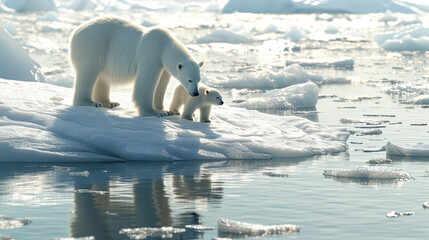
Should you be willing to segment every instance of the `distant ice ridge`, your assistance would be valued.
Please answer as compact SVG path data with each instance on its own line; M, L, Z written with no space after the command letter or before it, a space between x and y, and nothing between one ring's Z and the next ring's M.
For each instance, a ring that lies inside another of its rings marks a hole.
M218 220L218 228L219 236L230 236L228 235L234 236L234 238L259 237L263 237L279 235L283 235L295 233L300 233L300 227L291 224L277 225L273 225L269 226L265 225L241 222L222 218Z
M409 180L413 178L406 172L396 168L376 166L371 166L369 167L362 167L352 170L325 170L324 173L325 176L339 178L346 178L367 179L386 179Z
M388 51L429 51L429 28L424 27L420 25L415 26L411 26L399 31L395 32L389 32L377 34L374 37L375 41L384 49Z
M28 54L22 47L19 43L8 34L3 27L0 26L0 78L21 80L24 81L31 81L46 82L45 78L42 73L39 66Z
M318 84L337 83L349 83L350 81L344 78L338 79L339 78L333 79L325 78L319 75L312 74L307 72L298 64L293 64L278 71L265 69L256 72L240 74L240 76L235 78L227 77L216 77L206 76L207 80L207 84L215 87L232 88L236 88L240 89L244 88L253 89L267 89L284 88L296 84L304 83L311 81Z
M16 12L27 12L46 11L57 10L57 7L54 0L4 0L3 2L5 6L9 7L10 8L15 9Z
M305 1L283 0L229 0L228 2L221 12L226 13L240 12L263 13L272 13L276 14L295 13L355 13L359 14L372 13L383 13L388 10L392 12L412 13L425 12L429 12L429 7L427 3L417 4L410 1L400 0L333 0L319 1L313 0Z
M316 106L318 99L319 89L315 83L311 82L306 83L293 85L285 88L273 90L267 92L258 97L250 98L243 102L242 103L234 104L234 106L241 107L248 109L278 109L282 110L287 109L312 108Z
M429 144L417 143L419 144L396 144L389 142L388 142L386 146L386 155L396 156L400 156L421 157L429 157Z
M115 93L115 99L124 104L112 110L90 107L78 107L70 106L73 90L48 84L5 80L0 80L0 96L9 101L0 100L0 151L2 155L1 161L23 162L56 162L148 160L234 159L268 159L272 157L294 157L341 152L347 149L346 141L349 135L347 129L332 129L300 117L269 115L240 108L224 106L212 109L212 124L187 121L174 116L162 118L150 117L144 118L136 116L128 94Z

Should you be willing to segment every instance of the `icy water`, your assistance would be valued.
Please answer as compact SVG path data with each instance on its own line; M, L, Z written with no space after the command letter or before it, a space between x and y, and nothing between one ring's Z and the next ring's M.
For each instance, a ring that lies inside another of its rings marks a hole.
M340 77L352 79L350 84L320 86L320 98L316 108L311 110L267 111L273 114L296 114L332 127L346 127L352 130L362 130L363 123L342 124L341 118L369 118L384 121L381 135L349 136L349 150L345 153L304 158L290 158L248 161L216 161L208 162L192 161L168 163L150 162L136 162L105 164L0 164L0 215L30 221L10 221L0 218L0 237L19 239L44 239L92 237L96 239L129 239L128 235L119 232L126 228L171 226L184 229L187 225L200 225L215 228L211 230L187 230L166 237L176 239L204 239L245 237L218 233L217 220L221 218L266 225L294 224L301 227L301 233L263 238L270 239L426 239L429 233L429 211L423 208L423 203L429 200L429 158L392 158L393 162L385 166L402 169L415 178L408 181L390 181L328 178L323 175L324 170L353 169L367 165L368 160L386 157L384 151L368 152L382 148L387 142L404 143L428 142L429 136L428 107L401 103L408 95L390 95L385 92L397 84L420 82L427 85L427 53L400 53L383 51L372 39L373 34L381 31L396 30L400 26L386 26L378 21L380 14L358 15L273 15L194 13L113 13L138 22L148 21L168 27L191 48L196 58L206 60L202 75L238 77L242 74L264 69L282 69L287 61L313 58L354 59L354 70L307 68L309 72L328 77ZM34 14L13 16L5 14L2 21L15 23L17 30L17 38L40 64L52 83L71 86L71 72L67 60L67 47L68 35L75 26L85 20L94 17L94 13L63 13L57 14L60 21L39 21L43 14ZM275 34L262 31L254 33L258 41L243 45L218 43L196 44L195 39L214 29L221 29L233 26L244 29L263 28L270 23L276 24L280 32ZM310 40L298 42L301 51L285 51L281 41L264 47L263 40L278 39L288 27L296 25L308 29ZM244 95L237 95L230 89L222 89L227 104L260 94L261 91L249 91ZM326 35L323 31L328 25L334 25L346 34L339 36ZM401 212L414 211L414 215L387 219L386 214L392 211ZM399 15L406 20L415 16ZM420 16L422 22L428 17Z

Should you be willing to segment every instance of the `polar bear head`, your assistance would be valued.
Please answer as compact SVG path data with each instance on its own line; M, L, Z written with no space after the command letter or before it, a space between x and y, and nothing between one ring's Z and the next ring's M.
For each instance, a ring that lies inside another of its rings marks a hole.
M205 95L204 96L204 102L205 104L218 105L223 105L224 103L222 99L222 97L219 91L215 89L211 88L206 88L201 94Z
M187 90L190 95L194 97L199 95L200 94L198 90L198 83L199 83L201 79L200 74L200 67L202 67L204 63L205 62L200 62L199 64L194 61L190 60L185 60L187 61L179 61L176 66L176 74L173 74L174 77L179 80L179 81L183 87Z

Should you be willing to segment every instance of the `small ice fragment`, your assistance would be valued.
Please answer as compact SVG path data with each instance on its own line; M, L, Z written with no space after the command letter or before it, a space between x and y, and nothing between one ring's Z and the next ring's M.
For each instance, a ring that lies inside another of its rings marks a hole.
M371 130L363 131L349 130L350 134L355 134L357 136L375 135L379 135L382 134L382 131L379 129L375 129Z
M414 126L426 126L429 124L423 123L414 123L413 125L413 123L409 125Z
M423 208L428 209L429 209L429 202L424 202L423 204Z
M359 145L364 143L362 142L357 142L353 141L349 143L352 144L358 144Z
M271 172L264 172L263 175L271 177L280 177L284 178L285 177L289 177L289 175L287 174L279 174Z
M87 171L84 171L80 172L68 172L68 175L71 176L81 176L88 177L90 173Z
M416 214L415 213L411 211L412 212L403 212L399 213L399 216L408 216Z
M399 215L394 211L387 213L386 216L388 218L397 218Z
M222 218L218 220L218 230L220 237L232 235L236 237L243 238L260 236L258 237L278 235L283 235L300 232L300 227L293 225L289 224L281 225L273 225L269 226L236 221Z
M373 159L368 161L367 163L372 165L383 164L391 164L392 162L392 160L391 159L387 159L377 158L378 159Z
M383 147L376 149L364 149L361 151L366 152L381 152L386 151L385 147L383 145Z
M386 126L356 126L355 128L369 129L373 129L386 128Z
M199 225L186 225L185 228L199 231L208 230L214 230L214 227Z
M405 180L409 180L414 179L408 173L402 170L396 168L376 166L372 166L370 167L360 167L356 169L352 170L325 170L323 174L327 177L348 178L371 179L388 179Z
M131 239L138 239L157 238L161 238L163 239L168 238L172 238L174 234L181 233L185 232L187 230L183 228L165 227L155 228L145 227L141 227L143 228L124 228L119 231L120 234L125 234Z
M9 216L0 215L0 229L10 229L19 228L26 225L30 224L32 221L24 219L15 218L7 217Z
M95 237L93 236L88 236L86 237L81 237L73 238L75 237L63 238L54 238L50 240L95 240Z
M86 194L88 193L91 194L95 194L104 195L108 194L108 191L103 191L88 189L78 189L73 192L77 193Z

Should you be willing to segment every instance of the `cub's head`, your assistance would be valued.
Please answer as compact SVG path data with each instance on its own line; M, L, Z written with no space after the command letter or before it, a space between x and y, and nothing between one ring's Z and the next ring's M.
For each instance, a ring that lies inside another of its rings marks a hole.
M201 79L200 74L200 67L202 67L204 63L205 62L200 62L198 65L195 61L186 60L188 61L178 62L176 66L176 73L175 77L179 80L182 86L187 90L190 95L194 97L199 95L200 94L198 90L198 83L199 83Z
M200 94L204 94L204 100L207 104L218 105L223 105L224 103L222 99L222 97L219 91L215 89L211 88L206 88L203 93Z

